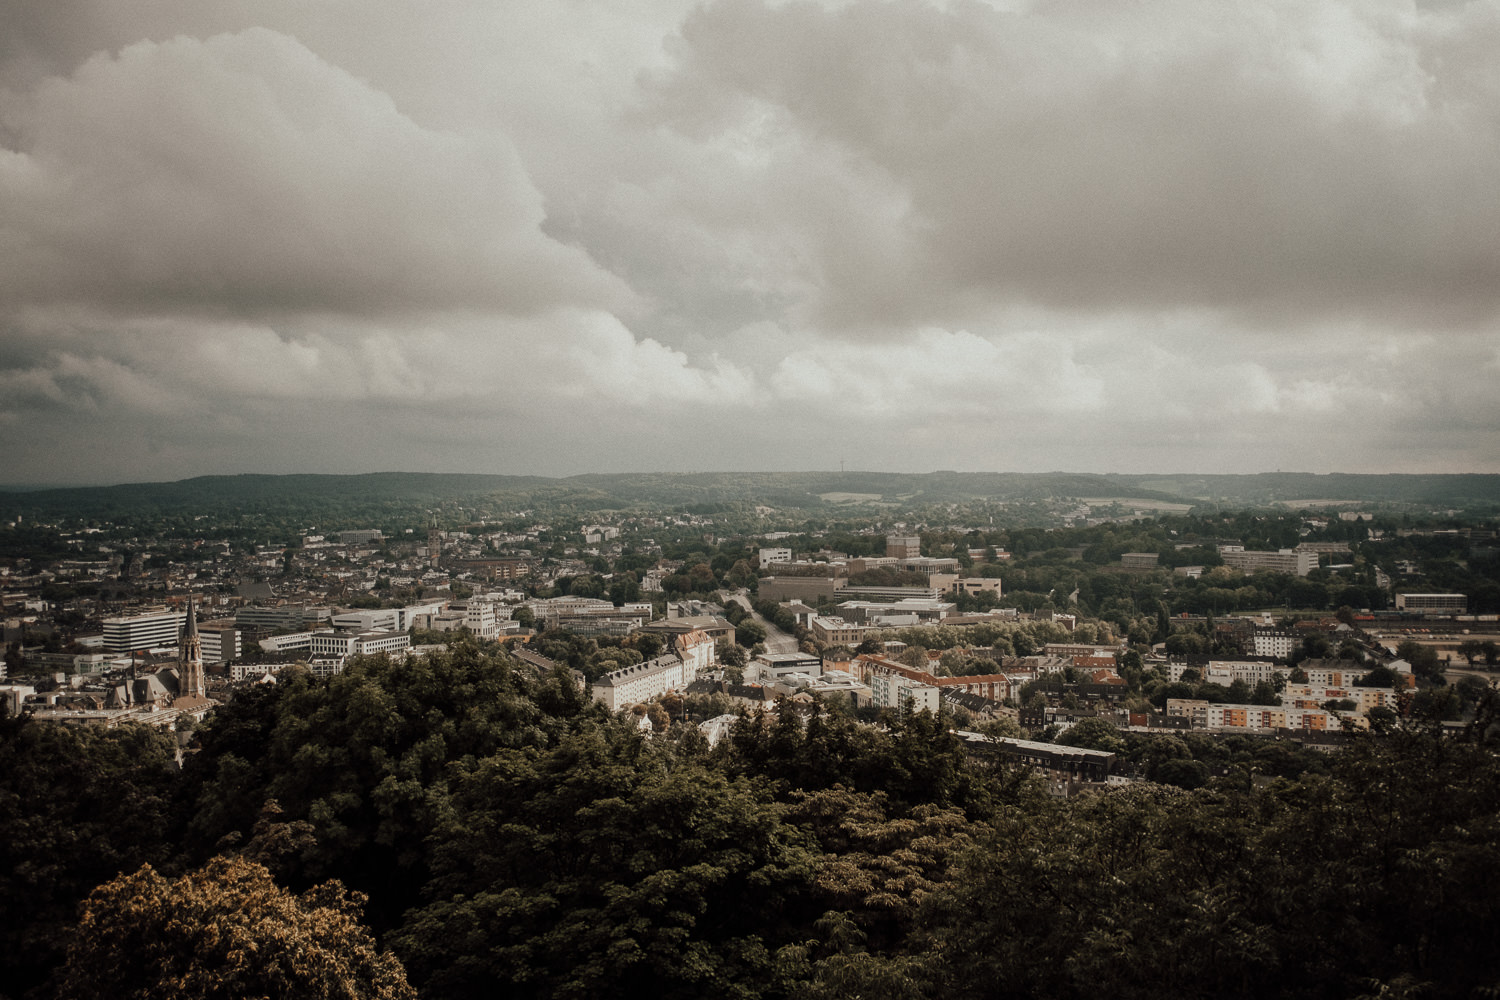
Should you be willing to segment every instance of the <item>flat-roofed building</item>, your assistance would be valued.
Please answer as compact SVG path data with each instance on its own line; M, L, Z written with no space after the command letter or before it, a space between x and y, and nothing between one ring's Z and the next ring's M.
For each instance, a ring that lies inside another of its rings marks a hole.
M971 597L985 591L993 591L998 599L1002 594L1002 582L1000 578L980 577L963 577L954 579L949 588L954 592L966 594Z
M758 586L758 595L761 599L779 602L790 600L809 600L816 602L820 599L830 599L844 590L848 584L847 578L800 576L771 576L760 579Z
M308 631L269 637L259 640L258 644L263 652L271 654L290 654L310 652L313 633Z
M331 608L297 604L275 607L247 606L236 609L234 622L242 630L253 630L267 633L299 631L329 620L333 613Z
M208 664L221 664L237 658L241 655L241 634L232 618L202 623L198 629L201 642L203 663Z
M103 621L105 650L115 653L123 653L155 647L175 647L178 643L180 631L186 619L186 612L163 611L107 619Z
M360 529L339 532L340 543L344 545L363 545L383 541L384 537L381 529Z
M888 619L902 620L902 624L909 622L938 622L955 611L956 604L950 602L932 599L905 598L900 600L884 602L852 600L840 603L836 609L841 617L850 622L883 625L889 624Z
M310 653L315 658L362 656L404 650L410 646L410 636L407 632L378 630L362 632L341 632L335 631L312 633L310 643Z
M1287 573L1305 577L1318 566L1318 553L1283 549L1276 552L1235 550L1229 547L1221 547L1220 554L1225 564L1246 573L1266 571Z
M1300 637L1289 630L1255 627L1252 632L1251 639L1255 655L1286 659L1301 643Z
M1056 781L1066 785L1078 782L1104 782L1114 767L1116 755L1105 751L1010 738L995 738L965 731L957 731L956 735L966 743L972 753L984 756L1003 756L1041 771ZM1052 788L1054 794L1067 794L1063 788Z
M805 674L815 678L823 673L823 662L820 656L797 653L776 653L766 652L758 655L751 660L751 666L757 668L761 677L777 679L790 674Z
M1439 614L1465 613L1467 609L1467 598L1465 594L1451 593L1396 593L1396 609L1400 610Z
M918 558L921 554L920 549L921 541L919 536L890 534L886 538L886 554L887 558L902 559Z
M871 691L873 703L878 707L903 710L910 704L915 711L927 710L937 714L941 706L941 692L939 688L898 672L878 667L868 670L865 682Z
M938 587L859 585L848 585L841 589L844 596L869 600L888 600L893 601L909 599L926 600L938 600L944 591Z

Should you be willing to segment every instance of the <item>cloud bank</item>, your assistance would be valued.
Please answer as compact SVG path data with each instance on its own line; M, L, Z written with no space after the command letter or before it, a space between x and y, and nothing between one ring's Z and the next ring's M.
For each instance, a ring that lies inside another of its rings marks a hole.
M1500 3L1250 2L1203 17L1201 5L1055 2L656 3L620 10L588 5L347 3L22 1L0 16L0 476L7 482L113 482L244 471L460 470L550 474L637 469L823 468L1141 471L1500 471L1500 326Z

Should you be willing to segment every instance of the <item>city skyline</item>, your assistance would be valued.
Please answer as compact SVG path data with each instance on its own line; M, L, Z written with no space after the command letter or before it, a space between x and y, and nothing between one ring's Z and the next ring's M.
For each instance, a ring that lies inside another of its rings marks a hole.
M483 4L158 2L130 9L96 0L22 1L0 16L0 479L34 485L158 481L227 473L449 471L566 476L585 472L771 470L1183 472L1500 473L1500 144L1500 3L1248 3L1204 17L1185 0L1119 8L1080 3L815 3Z

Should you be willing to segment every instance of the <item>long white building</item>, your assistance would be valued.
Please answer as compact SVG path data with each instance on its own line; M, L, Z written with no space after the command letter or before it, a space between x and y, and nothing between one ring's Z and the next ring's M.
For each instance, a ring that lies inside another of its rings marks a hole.
M1318 567L1318 553L1283 549L1276 552L1264 551L1246 551L1239 547L1220 547L1220 554L1225 564L1247 573L1266 571L1290 573L1303 577Z
M671 691L684 688L690 680L686 662L679 656L672 653L612 672L593 683L593 696L612 712L649 700Z
M123 653L161 646L177 646L182 626L186 619L186 612L161 612L105 619L103 623L104 629L104 648L113 653Z
M410 647L410 636L407 632L369 631L358 633L332 632L312 633L310 651L313 657L343 657L373 655L383 652L393 652Z

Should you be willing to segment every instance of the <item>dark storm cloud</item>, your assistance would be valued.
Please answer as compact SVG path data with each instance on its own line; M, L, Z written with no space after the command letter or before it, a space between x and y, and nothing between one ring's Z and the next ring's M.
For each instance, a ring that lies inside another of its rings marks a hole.
M655 82L659 113L688 135L711 138L774 118L782 131L881 174L907 205L888 225L884 242L901 247L896 271L861 238L836 249L862 264L829 289L829 316L865 314L868 302L913 318L939 313L953 296L1007 296L1087 308L1209 306L1287 311L1401 313L1471 321L1492 316L1500 296L1500 87L1494 53L1500 50L1500 18L1488 3L1425 15L1404 4L1263 3L1216 8L1208 18L1200 4L1039 4L1017 13L968 2L939 7L909 0L837 7L724 0L691 14L672 50L679 67Z
M1214 8L1171 2L655 2L635 5L304 0L23 0L0 11L0 465L12 481L170 478L206 472L446 469L554 474L637 468L887 468L1500 471L1500 338L1494 313L1500 286L1500 5L1265 0ZM685 427L698 447L672 447Z

